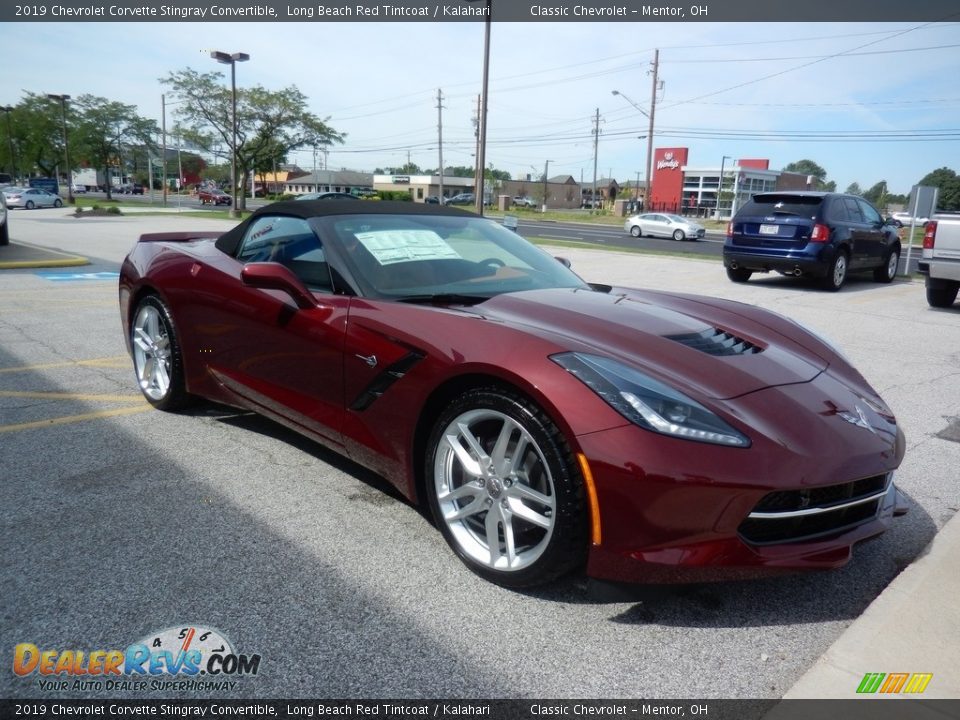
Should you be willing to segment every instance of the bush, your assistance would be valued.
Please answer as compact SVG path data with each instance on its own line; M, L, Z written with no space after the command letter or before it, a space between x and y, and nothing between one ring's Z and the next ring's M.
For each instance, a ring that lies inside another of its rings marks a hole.
M401 201L412 202L413 198L410 191L384 191L382 190L378 192L380 199L390 201Z

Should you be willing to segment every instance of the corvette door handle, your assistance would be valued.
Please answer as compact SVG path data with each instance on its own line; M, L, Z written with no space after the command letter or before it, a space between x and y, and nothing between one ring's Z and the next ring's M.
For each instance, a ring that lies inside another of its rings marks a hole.
M354 356L364 361L368 366L368 367L373 368L377 366L378 362L376 355L365 356L360 354L357 354Z

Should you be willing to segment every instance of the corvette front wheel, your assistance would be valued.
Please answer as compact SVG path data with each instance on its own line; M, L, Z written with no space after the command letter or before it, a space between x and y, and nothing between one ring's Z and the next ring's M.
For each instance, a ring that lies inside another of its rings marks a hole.
M469 391L456 399L439 418L430 437L426 461L427 492L433 516L449 545L469 568L486 579L507 587L525 587L545 583L565 573L583 561L587 544L586 502L581 474L562 434L542 409L521 395L493 387Z
M184 407L189 403L190 397L186 392L182 356L174 323L168 307L158 296L150 295L143 298L137 306L131 331L131 341L135 370L139 386L145 397L154 407L163 410L174 410Z

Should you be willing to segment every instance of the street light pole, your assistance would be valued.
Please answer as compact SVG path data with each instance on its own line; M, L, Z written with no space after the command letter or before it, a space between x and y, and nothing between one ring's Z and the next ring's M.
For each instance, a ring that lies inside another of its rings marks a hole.
M229 64L231 68L232 129L231 186L232 201L229 216L235 218L241 216L237 207L237 166L236 162L237 150L237 137L238 133L237 118L236 69L236 63L250 60L249 54L240 52L230 54L218 51L211 51L210 56L218 62L224 64Z
M612 94L621 97L631 105L642 115L649 118L649 131L646 137L647 141L647 152L645 168L646 180L644 211L650 211L652 180L653 169L652 164L653 110L652 106L649 113L630 98L618 90L611 90ZM644 136L638 136L642 140Z
M11 167L13 178L17 180L18 174L17 163L15 158L13 141L10 117L10 113L15 109L11 106L0 106L0 111L3 111L6 115L7 132L8 138L10 158Z
M720 220L720 204L722 199L723 181L724 177L725 159L734 159L730 156L724 155L722 158L718 188L715 212L715 219Z
M68 191L68 203L72 204L75 202L72 190L72 175L69 158L69 153L68 136L66 120L66 102L70 99L70 95L60 94L48 94L47 97L53 100L59 101L61 105L61 114L66 168Z

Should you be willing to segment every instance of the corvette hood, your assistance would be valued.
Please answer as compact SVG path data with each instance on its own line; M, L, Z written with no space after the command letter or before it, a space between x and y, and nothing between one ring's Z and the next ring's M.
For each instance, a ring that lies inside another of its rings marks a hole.
M470 309L484 318L535 333L558 344L558 353L566 350L595 353L616 358L656 376L674 386L717 399L734 398L769 387L808 382L827 368L829 362L802 344L803 331L796 327L797 341L763 323L764 317L783 319L745 305L741 312L727 304L711 304L710 299L642 291L616 289L610 293L577 290L553 289L501 295Z

